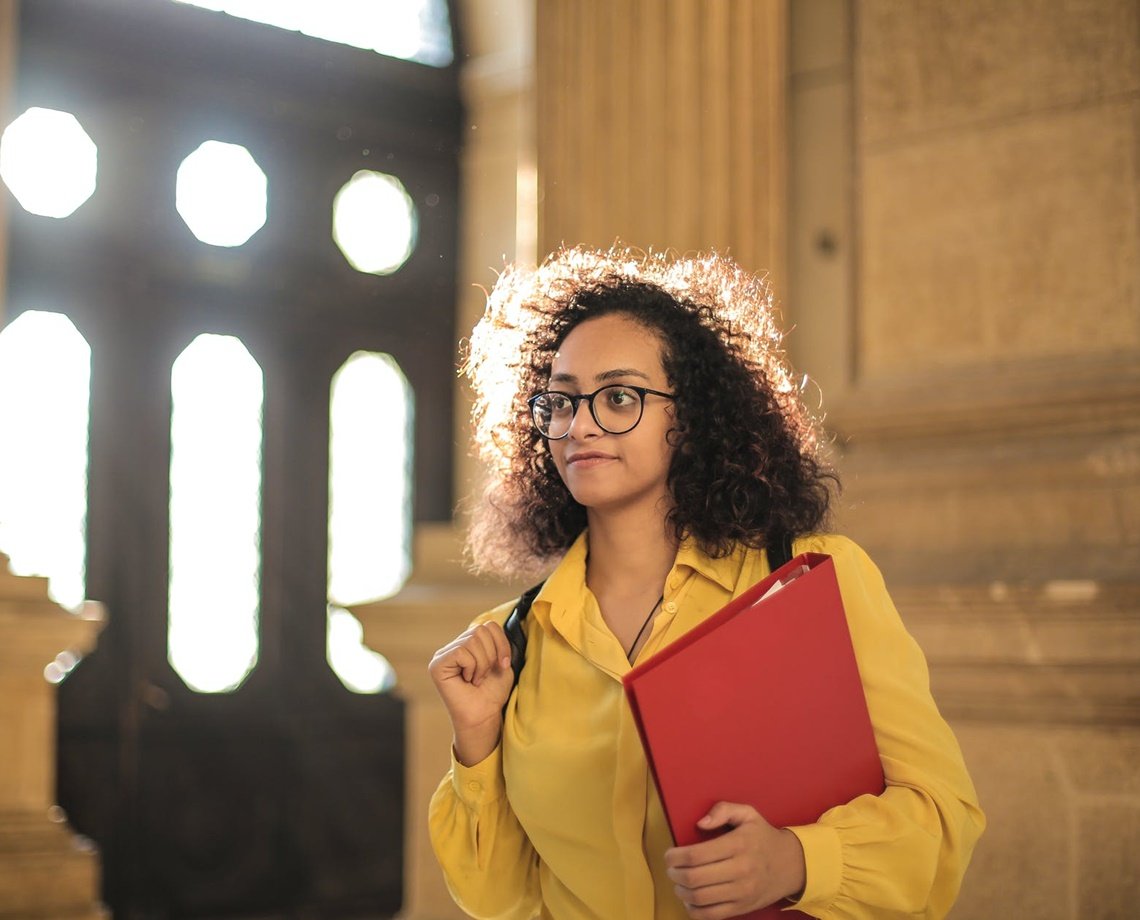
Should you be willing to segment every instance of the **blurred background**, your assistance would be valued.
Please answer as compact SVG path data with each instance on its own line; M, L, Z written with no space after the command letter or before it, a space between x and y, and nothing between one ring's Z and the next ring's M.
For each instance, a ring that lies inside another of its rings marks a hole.
M461 567L461 503L481 482L467 448L468 397L456 376L457 351L504 262L534 263L563 242L725 252L771 280L791 356L844 481L834 525L869 549L930 663L933 693L958 734L990 821L952 917L1129 918L1140 914L1140 176L1140 3L1135 0L164 0L0 0L0 552L0 787L0 918L457 918L425 840L426 800L446 768L450 732L425 675L430 652L519 586L475 581Z

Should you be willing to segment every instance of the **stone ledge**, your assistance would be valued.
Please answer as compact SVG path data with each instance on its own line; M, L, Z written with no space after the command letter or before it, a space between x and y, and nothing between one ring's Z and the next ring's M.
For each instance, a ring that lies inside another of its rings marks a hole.
M99 859L95 847L84 838L75 836L62 822L49 820L48 814L0 813L0 914L0 918L34 918L38 917L65 918L103 918L107 916L96 903L99 880Z
M46 598L28 598L0 595L0 629L5 633L5 642L0 645L0 666L26 663L30 660L38 661L41 667L48 664L54 655L66 649L81 655L91 651L106 620L102 605L86 601L80 614L71 614L54 602Z
M1091 581L1050 582L1037 586L905 586L891 592L905 622L927 655L935 697L947 717L997 721L1114 725L1140 725L1140 584L1101 584Z
M47 600L49 579L41 576L21 576L13 574L8 568L6 555L0 554L0 597L32 601Z
M969 585L907 584L892 587L892 595L905 623L927 655L935 696L947 717L994 721L1116 725L1140 725L1140 582L1054 581L1032 585L982 584ZM365 644L385 655L397 671L398 685L410 697L435 699L426 670L431 653L463 630L477 614L507 602L519 593L520 587L474 583L427 584L412 582L391 599L351 608L363 624Z
M1057 361L1031 361L1003 366L989 364L981 368L952 368L921 376L905 376L863 381L850 393L842 394L827 406L826 428L835 433L841 451L851 439L858 445L880 446L905 441L961 442L961 440L1095 434L1109 432L1140 432L1140 363L1133 356L1104 356L1093 359L1065 356L1065 374L1057 373Z

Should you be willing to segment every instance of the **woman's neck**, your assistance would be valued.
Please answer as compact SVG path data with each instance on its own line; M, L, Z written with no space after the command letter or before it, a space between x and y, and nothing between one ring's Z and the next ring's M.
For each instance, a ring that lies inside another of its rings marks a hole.
M588 510L589 555L587 567L587 582L594 592L615 590L623 593L651 586L655 592L660 590L676 556L677 543L667 528L664 513L656 509L650 510L631 508L615 513L600 513Z

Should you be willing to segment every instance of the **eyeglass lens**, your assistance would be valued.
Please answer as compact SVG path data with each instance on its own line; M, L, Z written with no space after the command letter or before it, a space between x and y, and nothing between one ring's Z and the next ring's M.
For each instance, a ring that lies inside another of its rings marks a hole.
M545 436L557 439L568 433L581 400L589 401L593 418L601 428L612 434L619 434L630 430L637 425L642 413L642 397L639 392L621 384L600 388L596 393L572 397L566 394L555 392L544 393L534 400L532 413L536 427Z

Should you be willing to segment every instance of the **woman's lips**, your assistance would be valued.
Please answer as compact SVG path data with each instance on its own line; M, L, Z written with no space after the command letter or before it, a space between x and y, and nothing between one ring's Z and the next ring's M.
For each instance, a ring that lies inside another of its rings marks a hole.
M590 468L615 459L615 456L593 451L584 451L572 455L567 458L567 466L573 466Z

